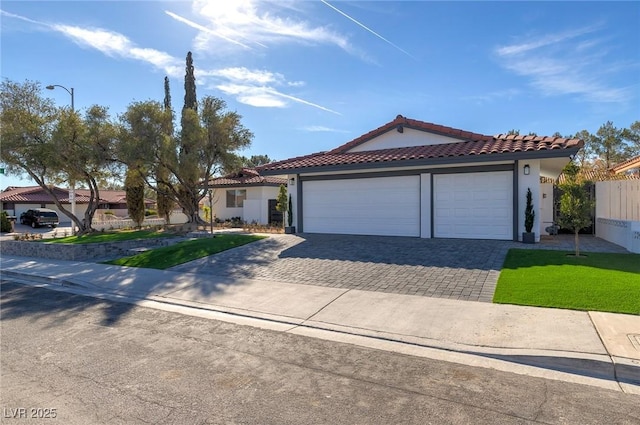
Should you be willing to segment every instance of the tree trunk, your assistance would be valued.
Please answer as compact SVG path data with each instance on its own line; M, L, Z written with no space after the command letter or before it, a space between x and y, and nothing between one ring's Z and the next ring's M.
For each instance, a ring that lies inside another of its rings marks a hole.
M579 257L580 255L579 242L579 230L575 230L575 238L574 236L575 242L575 253L576 257Z

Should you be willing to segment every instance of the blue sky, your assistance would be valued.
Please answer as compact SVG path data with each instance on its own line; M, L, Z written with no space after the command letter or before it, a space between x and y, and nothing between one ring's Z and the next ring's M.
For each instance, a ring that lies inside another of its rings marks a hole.
M255 134L252 147L241 154L266 154L276 160L331 149L394 119L397 115L490 135L516 129L541 135L572 134L584 129L594 132L609 119L618 127L626 127L640 118L640 2L439 2L243 1L1 1L1 77L19 81L27 79L74 88L76 110L95 104L108 106L113 117L121 114L132 101L163 100L163 76L169 75L174 109L180 111L183 101L184 61L188 51L193 51L198 96L211 95L225 99L229 108L243 115L243 124ZM44 92L62 106L70 102L70 94L59 88ZM0 186L25 185L31 182L0 175Z

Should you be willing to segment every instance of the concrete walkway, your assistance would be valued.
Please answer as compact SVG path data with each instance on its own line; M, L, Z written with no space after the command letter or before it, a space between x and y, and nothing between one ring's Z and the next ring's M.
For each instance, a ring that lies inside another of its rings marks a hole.
M640 316L501 305L312 285L302 285L274 280L223 277L181 272L131 268L90 263L61 261L3 256L1 266L2 278L41 284L57 289L157 308L161 308L277 330L421 356L598 386L640 395Z

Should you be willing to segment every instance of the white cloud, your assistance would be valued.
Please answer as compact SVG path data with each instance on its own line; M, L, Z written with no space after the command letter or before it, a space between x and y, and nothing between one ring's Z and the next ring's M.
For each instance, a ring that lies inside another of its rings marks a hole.
M284 82L284 76L278 73L274 73L264 70L250 70L244 67L232 67L211 71L207 74L217 76L224 77L232 81L241 81L259 84L278 83Z
M496 101L506 100L510 100L519 95L521 91L512 87L511 89L501 90L490 92L484 94L467 96L463 97L463 100L472 101L480 105L482 105Z
M222 83L216 82L214 87L228 95L234 96L239 102L257 107L287 107L291 101L309 106L336 114L340 113L328 108L293 95L282 92L277 87L283 86L292 87L301 87L305 83L301 81L288 82L282 74L264 70L254 70L243 67L230 67L205 71L196 73L197 77L214 78L217 82L221 79L226 80Z
M337 129L319 125L309 125L311 126L302 127L302 130L312 132L324 132L343 133L349 133L349 131Z
M167 15L199 31L194 40L194 50L203 54L226 54L239 48L245 49L259 49L263 51L275 45L287 43L326 45L334 45L367 61L372 61L365 53L351 45L347 37L326 26L313 25L302 17L299 9L288 3L247 0L232 0L223 2L204 0L195 0L192 5L193 18L189 19L167 10Z
M497 53L501 56L515 55L547 46L557 44L595 31L601 26L591 26L556 34L548 34L536 39L531 40L518 44L514 44L501 47L497 49Z
M137 46L125 36L119 33L101 29L84 28L66 25L54 24L51 28L67 37L80 46L93 48L108 56L129 59L134 59L146 62L174 77L179 77L183 71L179 60L164 52L149 48L142 48Z
M326 107L291 94L280 91L277 87L284 86L292 88L305 86L303 81L287 81L282 74L265 70L254 70L243 67L232 67L209 70L196 67L195 73L197 78L206 85L211 85L224 93L235 97L239 102L257 107L286 107L292 102L306 105L335 114L339 113ZM110 57L138 60L149 64L175 78L180 78L184 76L184 64L183 60L176 58L165 52L150 48L140 47L123 34L99 28L89 28L60 24L48 24L31 20L25 17L8 13L0 10L1 15L44 26L62 34L80 46L95 49ZM248 22L245 17L239 16L239 20ZM228 10L235 10L231 6ZM213 78L213 83L209 82Z
M601 102L605 103L626 102L633 98L633 90L629 87L616 87L611 82L611 75L638 65L630 64L611 63L607 58L607 51L600 46L601 38L587 38L587 36L602 29L603 25L593 25L573 30L545 35L518 43L497 47L495 51L502 66L518 75L528 78L532 86L546 96L572 95L591 102Z

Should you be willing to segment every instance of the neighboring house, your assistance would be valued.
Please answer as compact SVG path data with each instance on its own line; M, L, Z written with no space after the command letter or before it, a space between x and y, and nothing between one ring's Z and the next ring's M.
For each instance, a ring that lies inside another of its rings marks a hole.
M11 186L0 193L0 202L2 202L2 210L7 211L8 214L18 217L27 210L33 208L48 208L57 211L62 221L67 221L67 217L60 211L52 200L50 194L39 186L21 187L15 187ZM109 211L113 212L115 215L123 217L128 215L126 203L126 192L122 190L102 190L100 193L100 203L97 211L97 215ZM90 191L85 189L75 189L76 216L82 217L87 208L89 201ZM71 206L69 190L64 188L54 187L53 190L56 197L68 211L71 211ZM144 205L148 208L153 207L153 200L146 200Z
M635 176L640 179L640 155L620 163L611 168L611 171L616 174L623 174Z
M399 115L392 121L332 150L272 163L261 167L261 174L267 176L286 176L293 199L294 224L299 232L376 235L392 235L431 238L454 238L519 240L524 229L524 212L527 188L531 188L536 214L534 228L537 240L547 224L541 221L541 208L552 209L554 195L541 192L540 177L557 178L563 168L584 144L582 140L551 137L508 135L489 136L406 118Z
M277 198L280 184L286 186L287 182L285 178L261 176L254 168L244 168L239 172L210 180L208 187L212 189L213 197L213 214L216 219L225 220L235 217L240 217L242 221L264 224L282 222L282 214L276 210ZM204 200L209 205L209 200L207 196Z

